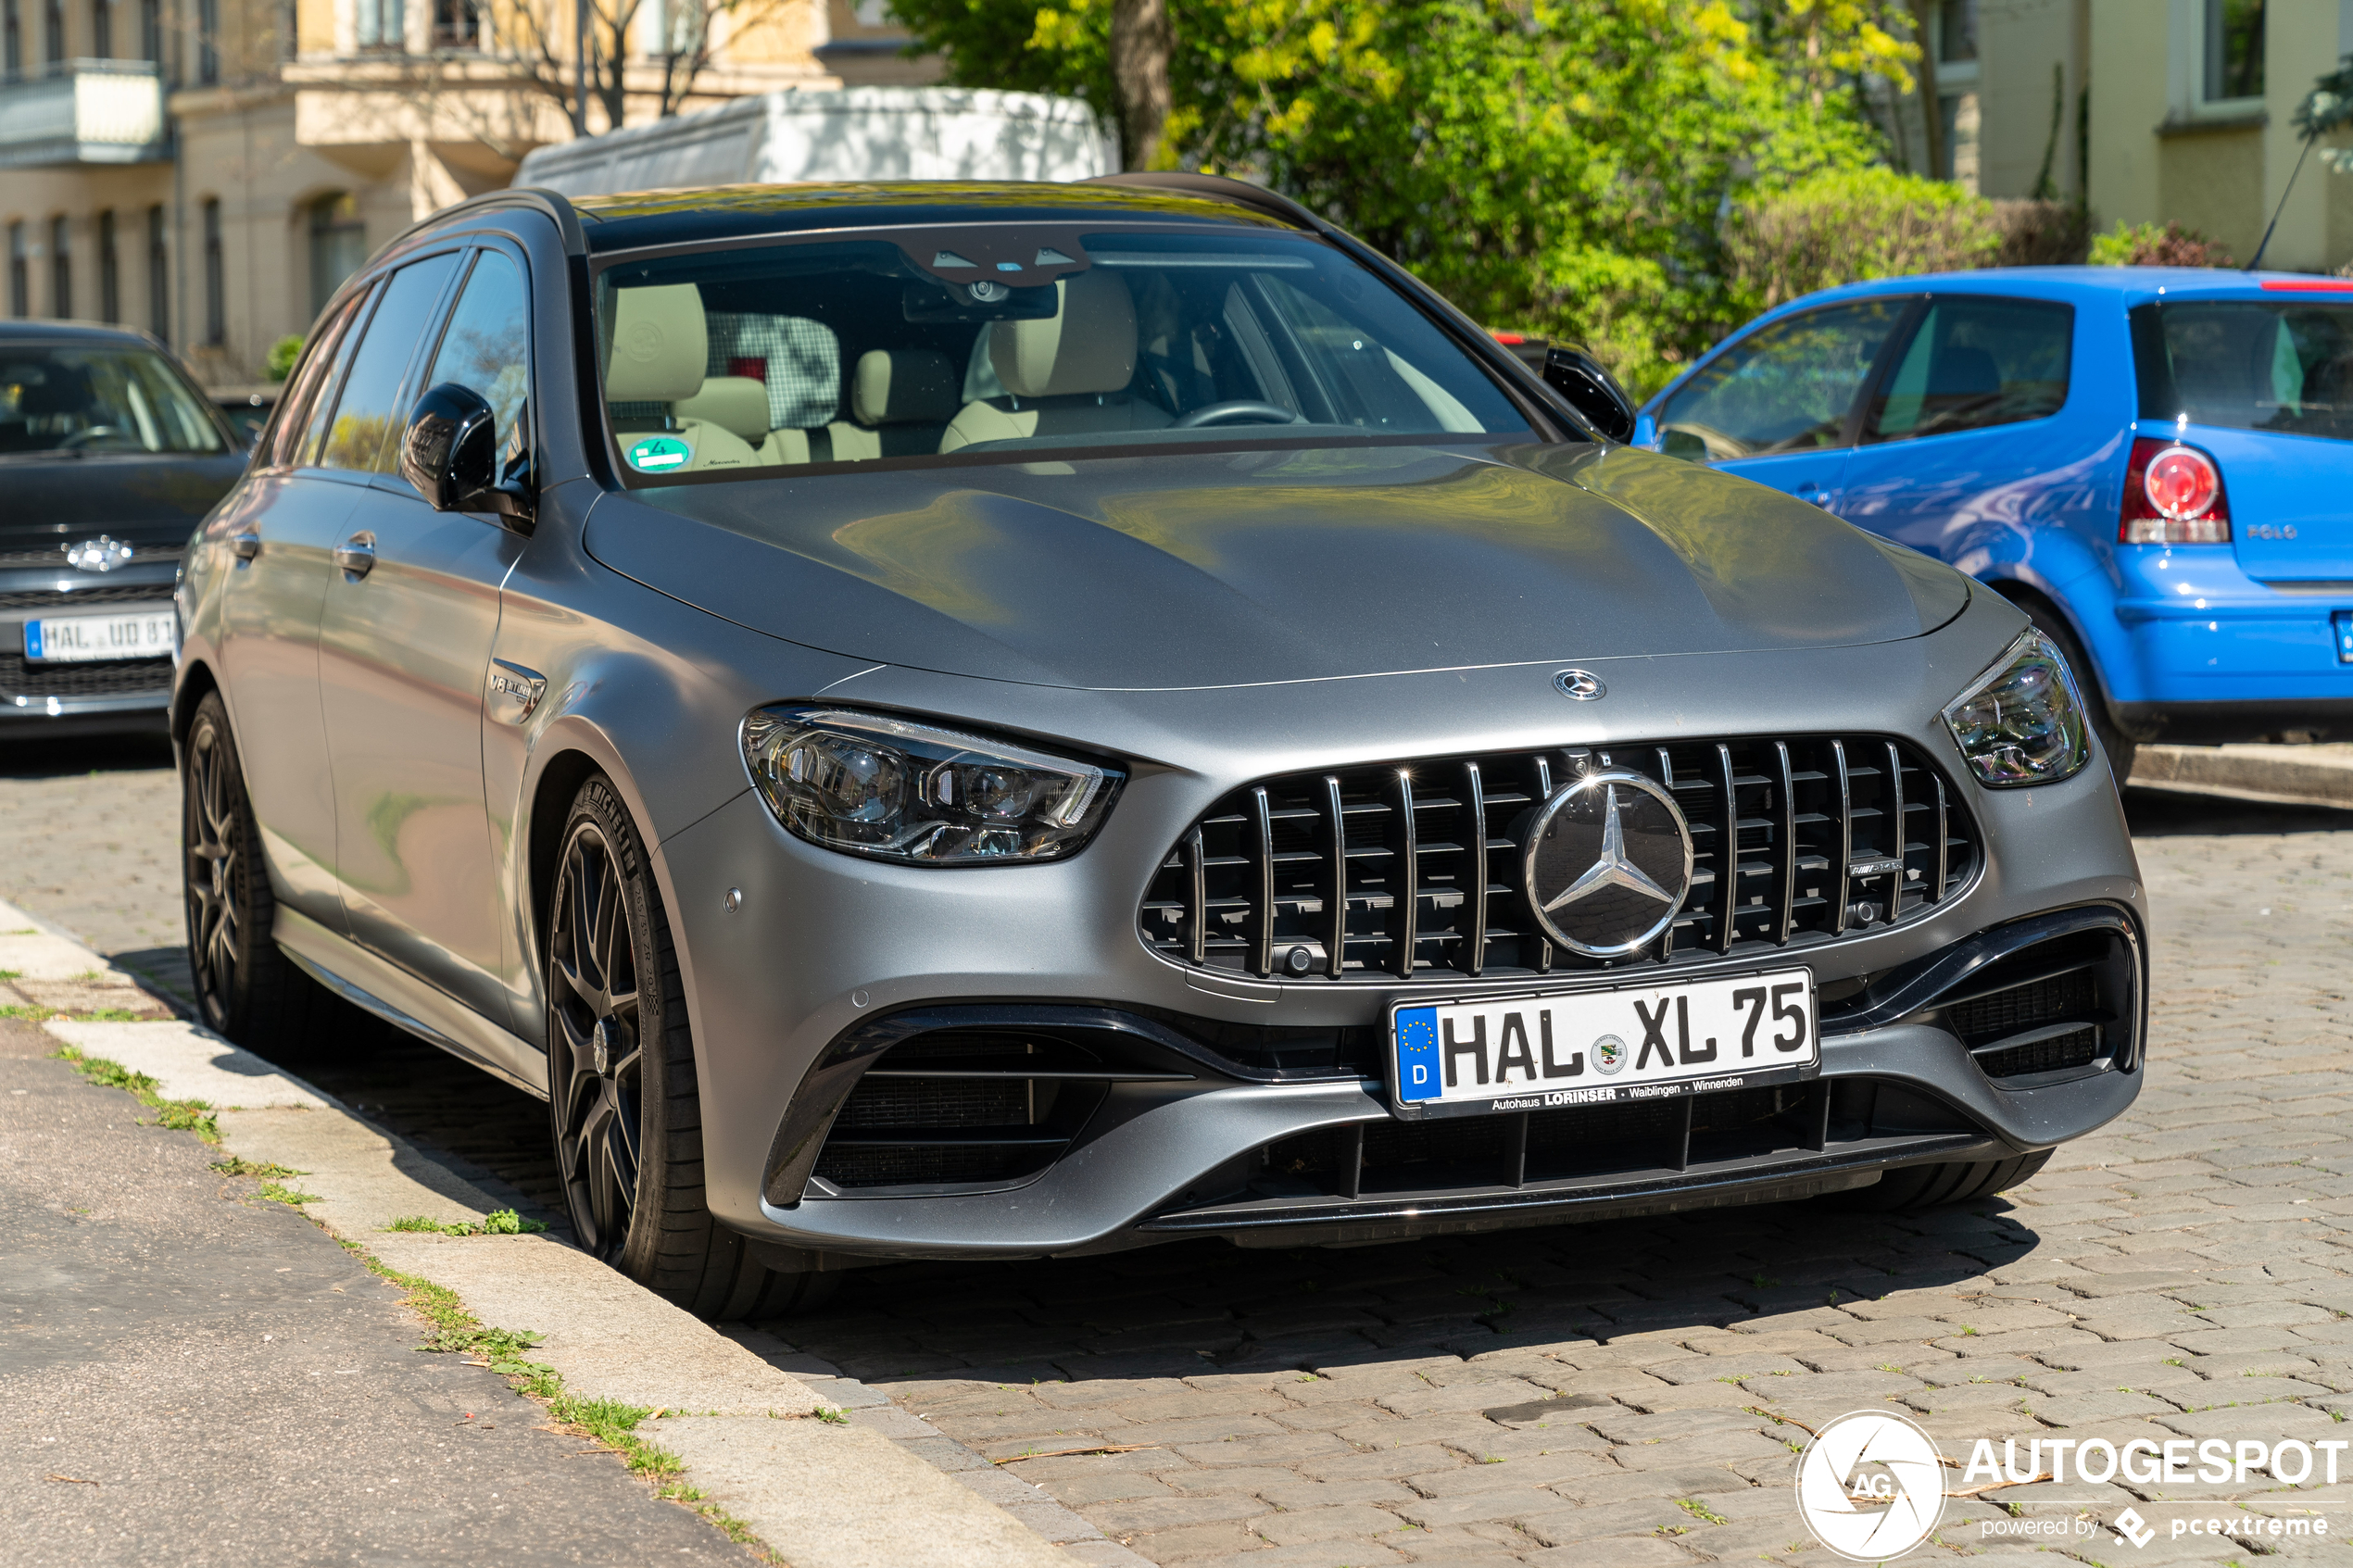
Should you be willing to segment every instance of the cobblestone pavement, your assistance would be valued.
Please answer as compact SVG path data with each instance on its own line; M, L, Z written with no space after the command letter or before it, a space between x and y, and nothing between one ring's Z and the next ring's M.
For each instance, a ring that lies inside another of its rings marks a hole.
M2097 1439L2353 1440L2353 1025L2344 1008L2353 894L2353 816L2137 790L2127 800L2157 916L2151 1079L2134 1110L2000 1199L1899 1218L1790 1205L1348 1250L1250 1251L1190 1243L1087 1261L894 1266L852 1273L822 1315L768 1326L872 1423L903 1411L991 1459L1037 1452L999 1471L1010 1501L1047 1494L1150 1562L1311 1568L1388 1563L1682 1565L1715 1560L1833 1563L1800 1524L1788 1483L1808 1428L1859 1406L1908 1411L1957 1459L1980 1439ZM2238 1484L2026 1486L1949 1502L1935 1543L1909 1560L2043 1547L2094 1563L2244 1562L2259 1554L2353 1562L2353 1448L2324 1450L2300 1497L2259 1470ZM57 902L8 881L18 803L61 784L0 773L0 894L69 925ZM410 1088L414 1131L431 1142L434 1103L484 1102L490 1085L424 1053L409 1077L453 1073L472 1088ZM2020 1539L2011 1511L2081 1519L2080 1535ZM2140 1549L2110 1532L2130 1507L2158 1531ZM2236 1534L2172 1537L2173 1524L2220 1515ZM136 939L129 923L83 931L101 947ZM2267 1533L2322 1514L2327 1537ZM103 809L103 783L71 781Z

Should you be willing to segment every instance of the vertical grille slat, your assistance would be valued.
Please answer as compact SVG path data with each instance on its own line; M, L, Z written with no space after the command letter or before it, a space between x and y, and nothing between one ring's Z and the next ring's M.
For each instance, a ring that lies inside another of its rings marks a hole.
M1461 969L1473 977L1479 975L1487 960L1488 929L1488 828L1486 819L1486 794L1479 764L1474 759L1464 762L1464 800L1461 809L1467 869L1462 880L1465 898Z
M1339 979L1344 972L1350 886L1341 782L1338 775L1325 775L1323 797L1326 853L1330 860L1327 883L1327 972L1328 978Z
M1138 913L1139 933L1152 951L1190 967L1301 984L1422 984L1679 964L1807 946L1918 919L1966 888L1983 859L1975 822L1939 768L1905 740L1863 734L1687 739L1587 751L1523 750L1331 768L1257 781L1216 801L1175 845L1155 873ZM1528 897L1524 834L1531 810L1591 766L1628 768L1668 790L1692 834L1692 887L1665 934L1637 955L1604 962L1563 950L1548 940ZM1896 860L1899 869L1854 875L1856 861ZM1857 897L1875 907L1868 923L1854 915Z

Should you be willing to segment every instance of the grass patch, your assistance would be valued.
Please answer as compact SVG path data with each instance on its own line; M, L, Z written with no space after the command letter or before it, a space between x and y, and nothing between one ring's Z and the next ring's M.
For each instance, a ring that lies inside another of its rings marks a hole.
M513 1209L494 1210L478 1222L441 1222L421 1214L398 1218L384 1228L395 1232L437 1234L457 1236L490 1235L526 1235L542 1233L548 1228L544 1223L521 1217Z
M434 1326L419 1349L429 1353L466 1353L479 1359L519 1392L540 1402L571 1435L589 1439L623 1458L630 1470L652 1482L657 1496L693 1510L732 1540L751 1549L761 1561L780 1568L787 1566L761 1544L748 1524L706 1499L706 1493L683 1480L684 1461L636 1435L635 1428L655 1411L616 1400L582 1399L568 1392L552 1366L526 1360L523 1353L543 1341L539 1333L485 1327L464 1306L455 1293L430 1281L389 1268L357 1243L337 1236L337 1243L371 1272L405 1290L404 1303Z
M36 1005L0 1004L0 1018L6 1018L36 1023L42 1022L56 1015L54 1010Z
M211 1106L197 1099L168 1100L160 1095L157 1082L147 1074L135 1073L110 1060L87 1056L76 1047L66 1045L51 1054L54 1059L66 1060L93 1084L124 1090L158 1114L155 1122L143 1124L193 1132L205 1143L217 1146L221 1140Z
M307 1194L288 1188L274 1181L264 1183L258 1195L265 1200L279 1202L299 1209L304 1204L321 1200L319 1195Z

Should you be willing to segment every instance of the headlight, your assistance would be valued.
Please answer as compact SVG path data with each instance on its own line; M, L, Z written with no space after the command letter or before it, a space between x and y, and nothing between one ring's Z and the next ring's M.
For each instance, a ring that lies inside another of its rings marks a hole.
M2089 726L2084 703L2060 652L2038 632L2030 631L2020 637L1992 668L1942 711L1943 718L1981 783L1996 788L2064 781L2080 771L2090 758Z
M753 782L779 821L797 836L832 849L913 865L975 865L1066 859L1083 847L1103 822L1125 776L1118 771L882 715L825 709L777 708L756 710L742 726L742 745Z

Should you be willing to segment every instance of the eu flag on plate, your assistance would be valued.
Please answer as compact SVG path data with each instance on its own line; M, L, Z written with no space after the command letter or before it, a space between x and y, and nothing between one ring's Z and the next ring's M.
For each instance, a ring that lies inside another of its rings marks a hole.
M1397 1099L1403 1104L1438 1098L1441 1093L1439 1034L1437 1010L1433 1007L1401 1009L1394 1014L1394 1036L1397 1063Z

